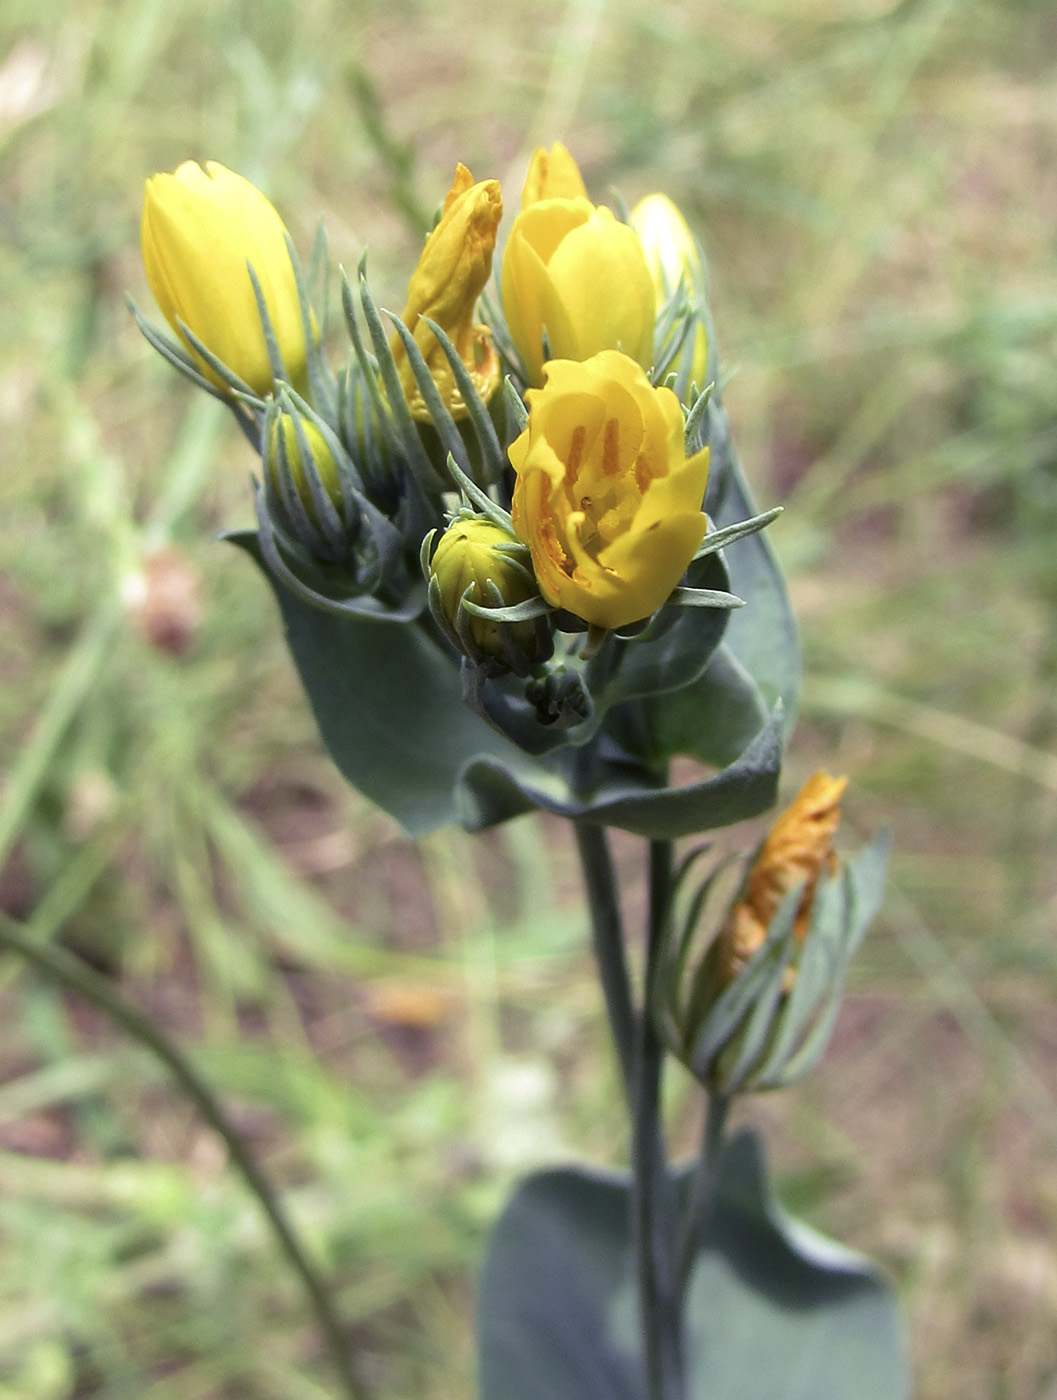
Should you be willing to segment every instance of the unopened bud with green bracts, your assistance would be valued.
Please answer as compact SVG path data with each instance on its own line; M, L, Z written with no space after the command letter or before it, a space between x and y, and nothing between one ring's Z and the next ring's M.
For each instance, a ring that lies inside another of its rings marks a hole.
M531 679L526 688L526 698L534 708L537 718L542 725L559 729L571 729L591 719L594 713L594 703L585 679L579 671L556 662Z
M332 424L293 391L282 385L265 403L260 433L263 480L256 493L259 551L271 573L291 592L309 605L341 615L407 620L421 612L425 597L401 530L371 501L360 471Z
M553 647L549 607L539 594L527 547L492 517L463 510L455 516L434 546L435 531L424 540L421 558L429 589L429 603L432 615L452 644L476 665L485 665L494 672L511 671L522 677L550 657Z
M355 543L360 531L362 492L358 471L334 430L302 400L283 387L267 401L261 439L261 450L269 511L288 534L298 541L315 559L341 563Z

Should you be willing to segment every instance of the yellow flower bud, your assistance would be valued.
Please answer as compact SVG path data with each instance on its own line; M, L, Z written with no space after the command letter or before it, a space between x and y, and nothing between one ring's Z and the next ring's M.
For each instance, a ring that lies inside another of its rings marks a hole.
M706 295L707 281L699 249L679 209L666 195L655 193L645 197L630 211L630 222L642 244L655 289L658 306L662 306L682 284L692 303L703 303ZM690 358L689 381L704 389L708 364L708 342L705 324L699 319L689 336Z
M815 890L821 875L836 870L836 858L831 847L840 821L840 801L847 784L847 778L833 778L819 770L808 780L791 805L775 821L750 871L744 895L733 907L725 926L716 941L713 953L720 987L729 984L765 942L768 929L784 898L801 883L803 888L794 923L794 936L802 942L809 926ZM787 981L791 987L793 969L787 970Z
M666 388L654 388L639 365L618 351L604 351L581 363L551 360L545 368L546 387L528 393L529 425L508 451L517 476L511 508L515 532L529 547L542 597L597 627L617 628L648 616L664 604L691 561L705 533L706 521L701 509L708 471L708 448L686 459L682 411L675 395Z
M272 489L282 499L280 482L279 435L282 434L282 444L297 494L310 520L318 524L318 514L309 484L307 472L314 469L335 507L341 507L342 495L339 471L332 452L323 435L312 421L301 415L299 424L311 455L311 463L306 463L293 417L289 412L281 411L272 421L265 456L265 463Z
M540 150L534 156L522 209L511 228L502 263L502 301L509 332L524 362L531 384L542 384L544 333L554 359L586 360L599 351L618 348L646 369L652 364L656 297L642 245L633 229L617 221L609 209L594 206L583 194L564 193L574 188L573 174L582 188L575 162L558 146L549 156Z
M499 384L500 365L488 328L473 323L476 304L490 275L496 235L502 212L501 188L495 179L475 183L469 170L459 163L438 224L430 235L410 282L402 320L415 339L442 398L455 419L468 414L446 356L432 332L420 318L425 316L437 323L453 343L483 401L487 402ZM398 335L390 343L405 395L413 416L427 422L430 417Z
M251 265L260 284L289 382L303 387L306 373L306 347L294 270L285 239L285 228L274 206L251 183L216 162L181 164L174 174L158 174L147 181L141 227L142 256L149 284L160 310L195 359L204 375L221 390L226 387L190 346L178 325L180 321L226 366L262 398L272 391L273 381L258 309L247 265Z
M561 198L571 199L588 197L586 188L576 162L565 146L556 141L549 152L541 147L534 152L523 187L521 203L522 209L542 199Z
M455 635L461 637L463 629L468 629L471 659L479 661L485 658L507 660L511 642L531 660L538 651L536 621L503 624L463 610L464 599L483 607L499 606L489 584L495 584L505 607L539 596L529 566L516 558L523 548L505 529L484 517L458 517L450 524L437 545L430 564L430 573L437 585L440 610ZM503 629L509 629L509 641L504 645Z

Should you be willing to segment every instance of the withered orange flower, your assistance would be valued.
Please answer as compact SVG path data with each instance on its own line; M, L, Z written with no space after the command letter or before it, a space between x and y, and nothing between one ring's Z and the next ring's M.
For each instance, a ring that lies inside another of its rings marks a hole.
M776 819L750 871L742 899L735 904L716 943L720 980L724 985L733 980L766 940L768 929L785 897L798 886L803 886L794 924L794 936L802 943L809 924L816 887L821 876L837 869L833 841L840 822L840 802L848 781L819 771L809 778L791 805Z

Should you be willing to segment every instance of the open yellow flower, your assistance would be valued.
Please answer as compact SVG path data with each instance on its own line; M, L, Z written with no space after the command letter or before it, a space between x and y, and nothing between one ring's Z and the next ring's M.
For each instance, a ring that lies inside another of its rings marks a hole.
M664 604L692 559L705 533L706 520L701 508L708 472L708 448L685 458L683 416L676 396L666 388L654 388L641 368L626 355L608 349L582 362L552 361L545 366L546 387L528 393L529 425L508 451L517 476L512 503L513 528L530 550L540 590L546 601L600 627L617 628L646 617Z
M407 303L402 318L423 355L443 401L456 419L468 414L446 355L422 317L428 317L439 325L455 346L483 401L487 402L499 384L500 364L488 328L472 322L477 302L489 278L502 204L499 183L495 179L475 183L469 170L460 163L443 207L441 219L429 237L408 287ZM404 393L414 417L428 422L430 417L398 335L390 341Z
M726 925L716 942L720 981L725 984L731 981L766 941L767 931L785 897L798 885L804 885L794 923L794 936L803 942L809 924L816 886L822 873L831 873L837 866L832 844L840 821L840 802L847 784L847 778L833 778L821 771L812 774L790 806L776 819L750 871L744 895L733 907ZM791 986L793 974L790 968L786 976Z
M181 164L174 174L157 174L147 181L141 227L142 256L149 284L160 310L195 359L204 375L221 390L226 386L198 356L179 327L181 322L225 365L262 398L272 391L273 379L248 265L252 267L262 289L288 381L303 389L306 373L306 346L295 277L282 221L271 202L249 181L216 162Z
M534 386L542 383L545 333L553 359L585 360L605 349L620 349L645 369L652 364L656 297L642 244L632 228L617 221L610 210L593 205L587 198L575 162L561 146L549 153L537 149L526 180L523 206L510 231L502 263L502 301L508 329Z
M699 305L704 302L707 290L705 270L699 249L678 207L663 193L653 193L640 200L630 212L630 223L640 239L654 284L658 306L662 306L682 284L691 303ZM699 316L679 355L679 362L686 362L689 370L688 381L704 389L708 364L708 342L705 324Z

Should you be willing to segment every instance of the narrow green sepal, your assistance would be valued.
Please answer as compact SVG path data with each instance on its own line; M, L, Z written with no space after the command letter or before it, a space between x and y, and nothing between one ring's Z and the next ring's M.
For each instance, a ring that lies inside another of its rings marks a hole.
M694 556L694 562L716 552L725 547L764 529L782 514L784 509L781 505L746 520L720 529L709 531Z
M444 330L429 317L423 315L422 319L434 335L447 359L466 408L480 447L487 481L497 481L506 466L506 458L497 436L493 422L483 401L457 350Z
M522 602L505 606L501 602L493 606L487 606L476 603L464 596L462 607L466 611L490 621L515 623L531 621L546 616L553 611L552 607L541 597L527 599Z
M358 386L365 389L369 397L374 419L381 430L391 451L395 454L402 454L402 442L388 405L379 385L379 366L366 348L356 314L353 289L343 268L341 272L342 284L341 297L344 320L360 373ZM364 263L361 259L360 269L362 274Z
M701 607L728 610L745 607L745 600L727 591L680 586L673 590L667 601L668 606Z
M467 476L471 470L466 447L449 408L444 404L431 373L413 335L399 317L391 312L386 312L404 346L410 368L432 423L448 456L459 462Z
M336 421L337 407L337 384L322 352L322 345L325 339L329 282L329 263L325 231L320 219L313 244L312 258L308 285L305 280L298 256L288 232L284 235L293 270L306 349L306 365L309 395L318 412L323 412ZM322 279L321 310L321 324L317 329L314 320L309 286Z
M359 266L360 303L384 387L390 415L398 431L403 454L421 489L428 495L442 493L446 486L430 462L405 399L395 362L382 323L379 311L370 293L366 278L364 256Z
M503 378L503 391L505 400L513 418L519 435L528 427L529 415L525 403L513 383L509 375Z
M182 345L158 330L143 316L130 295L126 293L126 304L144 338L166 361L198 387L224 403L230 402L201 372Z
M273 381L277 383L281 381L289 382L289 376L286 371L264 294L255 270L251 262L247 261L246 266L253 290L265 343L266 350Z
M497 503L463 471L453 457L449 455L447 467L464 498L474 507L515 538L510 513Z
M237 375L226 366L179 317L177 323L179 329L197 353L207 365L222 381L238 399L255 412L263 409L264 401Z
M505 317L499 304L494 301L486 289L482 294L480 300L485 321L492 335L493 342L501 358L513 373L524 383L528 383L528 375L523 361L510 336Z
M697 397L686 418L684 429L684 443L687 456L691 456L704 446L703 435L708 415L708 411L715 389L715 382L708 385Z

